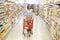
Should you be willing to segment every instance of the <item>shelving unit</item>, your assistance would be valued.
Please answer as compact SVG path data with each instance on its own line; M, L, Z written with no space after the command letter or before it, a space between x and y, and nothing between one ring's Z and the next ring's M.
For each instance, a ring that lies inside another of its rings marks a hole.
M45 7L44 11L45 9L45 14L47 14L43 16L45 16L44 21L45 21L49 31L51 36L53 40L60 40L60 31L59 33L60 29L60 19L58 15L56 14L58 13L57 6L53 4L54 5L49 4L51 5L48 5L48 7Z
M0 8L0 39L2 40L7 35L7 33L9 33L9 32L12 29L13 25L15 22L14 20L15 20L15 16L17 16L15 15L16 7L15 6L16 4L10 2L10 3L8 2L7 3L5 1L4 2L1 2L0 6L1 8ZM1 0L2 1L2 0ZM14 20L13 19L14 19ZM12 21L13 20L13 21ZM14 23L13 23L14 22Z

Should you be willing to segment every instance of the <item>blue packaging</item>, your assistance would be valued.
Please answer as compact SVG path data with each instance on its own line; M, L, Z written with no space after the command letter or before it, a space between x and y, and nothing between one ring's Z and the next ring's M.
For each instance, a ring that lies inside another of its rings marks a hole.
M2 25L0 25L0 32L2 29Z

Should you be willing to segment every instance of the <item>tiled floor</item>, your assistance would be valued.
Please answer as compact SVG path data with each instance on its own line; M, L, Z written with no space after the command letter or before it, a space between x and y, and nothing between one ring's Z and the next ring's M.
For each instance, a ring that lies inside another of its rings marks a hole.
M6 40L51 40L49 33L47 29L47 27L42 19L38 16L34 16L34 24L33 28L34 26L33 31L33 35L29 38L25 37L24 38L22 33L23 29L22 27L24 26L22 26L23 24L23 20L22 19L24 18L20 18L19 22L18 20L18 24L17 22L14 28L13 27L11 31L5 39Z

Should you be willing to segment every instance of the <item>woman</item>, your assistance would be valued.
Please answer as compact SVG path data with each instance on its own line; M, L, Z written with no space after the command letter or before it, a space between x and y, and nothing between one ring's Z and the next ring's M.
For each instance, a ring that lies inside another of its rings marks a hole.
M33 11L30 6L30 4L28 4L27 7L26 14L25 15L29 16L33 16Z
M25 16L24 20L24 24L23 28L26 29L27 29L28 34L32 33L33 23L33 12L30 6L30 4L28 4ZM30 35L29 34L29 36L30 36Z

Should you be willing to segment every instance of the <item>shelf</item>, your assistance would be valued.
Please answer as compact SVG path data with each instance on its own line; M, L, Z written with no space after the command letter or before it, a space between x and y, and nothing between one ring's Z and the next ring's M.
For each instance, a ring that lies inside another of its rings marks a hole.
M7 29L5 29L2 33L2 37L5 37L9 31L10 31L11 27Z
M10 11L6 10L6 6L5 6L6 4L4 4L5 3L5 0L0 0L0 19L2 19L2 23L1 23L3 26L2 26L2 30L0 31L1 34L0 36L2 36L3 39L9 32L11 30L11 23L10 22L13 22L11 21L12 18L10 18L10 15L11 15L11 17L13 16L12 16ZM7 13L10 13L9 15ZM8 11L8 12L7 11ZM7 12L7 13L6 12ZM8 19L7 18L8 18Z
M58 23L59 26L60 24L60 18L54 18L52 17L53 20Z

